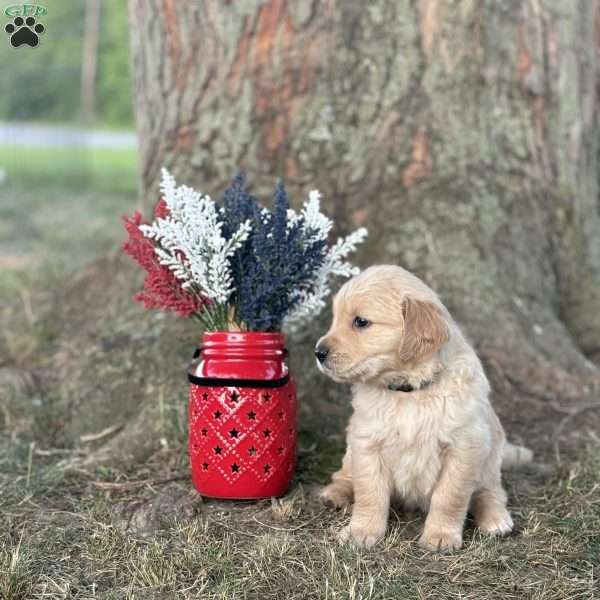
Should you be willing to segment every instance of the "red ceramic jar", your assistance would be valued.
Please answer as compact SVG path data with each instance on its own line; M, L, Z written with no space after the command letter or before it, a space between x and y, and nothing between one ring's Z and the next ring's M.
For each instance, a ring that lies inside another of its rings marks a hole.
M284 495L290 484L294 473L296 446L296 388L287 368L283 334L278 333L242 332L213 332L204 334L202 348L196 360L191 363L188 373L190 383L189 396L189 451L193 483L201 494L209 497L237 499L253 499Z

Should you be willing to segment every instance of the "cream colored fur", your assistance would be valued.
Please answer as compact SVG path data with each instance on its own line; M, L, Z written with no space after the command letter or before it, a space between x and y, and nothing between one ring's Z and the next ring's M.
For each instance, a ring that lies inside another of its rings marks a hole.
M334 300L334 317L330 330L316 345L330 351L320 369L337 381L353 383L353 412L347 431L347 449L341 468L321 493L323 499L337 506L344 506L354 501L350 523L341 533L341 538L369 548L386 533L391 498L398 497L408 509L419 508L427 513L420 544L432 550L449 551L461 548L464 522L468 510L472 513L479 528L488 534L501 535L511 531L513 523L506 506L506 494L501 484L501 462L516 464L531 460L531 451L506 444L503 429L489 401L489 385L478 357L436 294L418 278L398 266L376 266L368 269L344 285ZM408 383L416 388L429 379L432 383L412 392L392 391L387 386ZM359 329L354 322L355 317L366 318L371 324Z

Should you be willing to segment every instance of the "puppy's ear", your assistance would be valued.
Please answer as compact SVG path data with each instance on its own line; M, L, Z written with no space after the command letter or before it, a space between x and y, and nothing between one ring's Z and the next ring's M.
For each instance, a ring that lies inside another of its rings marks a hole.
M400 349L400 362L405 363L415 363L433 353L449 340L448 326L440 309L433 303L408 297L403 301L402 308L404 320L404 335L402 345Z

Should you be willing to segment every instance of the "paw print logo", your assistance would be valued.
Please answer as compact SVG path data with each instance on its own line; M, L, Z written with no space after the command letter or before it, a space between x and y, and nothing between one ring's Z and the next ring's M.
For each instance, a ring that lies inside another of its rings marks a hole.
M23 45L27 45L31 47L36 47L39 42L39 35L43 34L45 30L44 24L36 23L36 19L31 16L24 19L20 16L14 18L12 23L8 23L5 27L6 33L10 35L10 42L12 46L16 48Z

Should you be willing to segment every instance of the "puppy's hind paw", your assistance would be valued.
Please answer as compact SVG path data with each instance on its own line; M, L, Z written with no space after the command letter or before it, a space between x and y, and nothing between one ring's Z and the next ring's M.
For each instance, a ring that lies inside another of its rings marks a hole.
M436 530L432 531L424 531L419 540L419 544L427 550L443 553L449 553L458 550L462 547L462 534L460 531L444 530Z
M348 492L347 488L334 484L329 484L320 490L318 496L322 503L335 507L337 509L345 508L350 505L352 501L352 493Z

